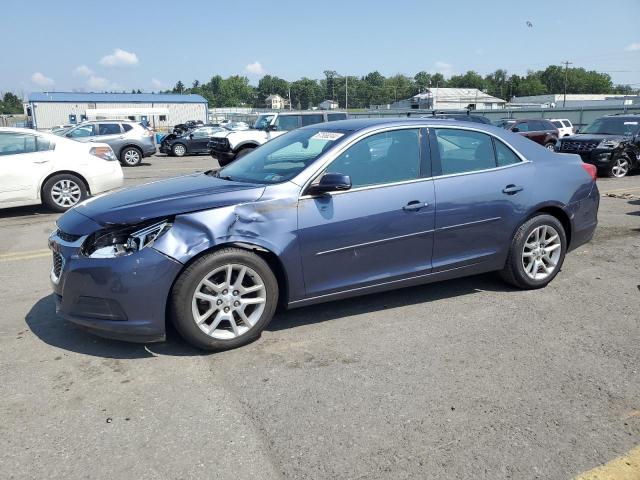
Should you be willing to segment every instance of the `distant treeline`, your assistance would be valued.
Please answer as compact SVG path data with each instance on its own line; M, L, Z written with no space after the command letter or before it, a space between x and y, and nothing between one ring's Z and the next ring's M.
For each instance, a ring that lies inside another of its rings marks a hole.
M411 77L400 74L386 77L376 71L361 77L351 76L347 79L333 71L325 71L322 79L302 78L293 82L271 75L265 75L259 81L257 87L250 85L247 77L236 75L225 78L217 74L205 83L195 80L189 88L180 81L168 92L179 93L196 93L204 96L212 107L226 107L241 106L264 107L266 97L271 94L278 94L287 100L290 95L293 108L311 108L326 99L336 100L344 109L345 97L345 84L348 84L348 108L365 108L375 104L387 104L410 97L429 87L477 88L493 96L507 100L515 96L524 96L551 93L562 93L564 89L565 71L563 67L552 65L543 70L528 72L526 76L508 75L506 70L499 69L485 77L473 71L447 78L442 74L422 71ZM614 85L609 74L595 71L588 71L583 68L570 68L567 72L567 93L598 94L614 93L631 94L638 92L627 85Z

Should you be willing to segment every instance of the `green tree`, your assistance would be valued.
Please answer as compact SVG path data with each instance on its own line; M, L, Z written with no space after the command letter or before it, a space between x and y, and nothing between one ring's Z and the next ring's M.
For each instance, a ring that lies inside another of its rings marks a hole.
M288 94L289 82L276 76L266 75L259 80L257 88L257 98L258 106L264 106L267 97L272 94L277 94L284 98L288 98Z
M174 93L183 93L185 89L184 84L180 81L178 81L174 87L172 91Z
M22 100L16 95L11 92L6 92L0 102L0 113L5 114L19 114L23 113L23 109Z
M414 76L414 80L417 88L421 91L427 88L431 85L432 78L431 74L425 71L420 71Z

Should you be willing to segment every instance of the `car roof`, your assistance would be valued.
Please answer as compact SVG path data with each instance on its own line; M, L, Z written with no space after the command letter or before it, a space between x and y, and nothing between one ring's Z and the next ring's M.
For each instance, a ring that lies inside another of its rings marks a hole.
M341 113L345 114L347 113L343 111L329 110L322 110L300 111L294 111L296 110L291 111L287 110L288 111L274 112L263 112L259 115L274 115L276 114L281 116L290 115L314 115L326 113L329 114Z
M352 132L368 129L373 129L385 127L404 126L429 127L444 126L452 126L464 128L470 128L487 131L493 133L502 130L490 124L475 122L469 122L457 120L428 116L420 118L404 118L400 117L388 118L365 118L341 120L310 125L301 128L310 129L322 129Z

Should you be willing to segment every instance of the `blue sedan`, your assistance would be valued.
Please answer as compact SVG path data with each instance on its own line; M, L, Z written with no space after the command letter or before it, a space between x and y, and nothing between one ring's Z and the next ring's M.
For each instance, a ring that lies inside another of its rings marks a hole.
M347 120L304 127L282 135L222 169L155 182L90 199L62 215L48 243L53 252L53 268L50 275L59 312L69 320L97 334L125 340L146 342L164 340L166 321L172 321L185 340L202 349L217 351L238 347L258 338L279 305L289 308L497 270L513 286L526 289L543 288L559 273L566 253L590 240L596 227L599 196L592 165L583 164L579 156L553 153L521 136L493 126L437 119Z

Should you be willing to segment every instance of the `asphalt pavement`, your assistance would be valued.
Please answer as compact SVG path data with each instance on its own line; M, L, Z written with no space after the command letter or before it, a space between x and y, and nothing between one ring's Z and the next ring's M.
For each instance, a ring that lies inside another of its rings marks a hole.
M0 402L0 478L231 479L509 479L545 479L586 478L597 465L640 473L640 224L640 174L623 179L601 179L600 225L593 241L568 255L561 273L547 288L530 292L512 289L490 274L378 294L279 313L259 340L243 348L218 354L204 354L188 346L172 331L166 343L142 345L106 340L89 335L56 317L49 282L51 258L45 243L57 217L39 206L0 211L0 378L3 392ZM139 167L125 169L127 186L216 167L212 157L174 158L155 156Z

